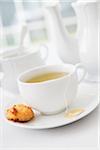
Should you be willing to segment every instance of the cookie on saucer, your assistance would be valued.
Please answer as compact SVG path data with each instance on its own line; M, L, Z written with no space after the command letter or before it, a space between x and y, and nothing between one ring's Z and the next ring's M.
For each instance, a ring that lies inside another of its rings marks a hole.
M15 122L25 122L29 121L35 117L35 115L31 108L31 107L28 106L23 104L17 104L12 107L8 109L7 108L6 115L7 119Z

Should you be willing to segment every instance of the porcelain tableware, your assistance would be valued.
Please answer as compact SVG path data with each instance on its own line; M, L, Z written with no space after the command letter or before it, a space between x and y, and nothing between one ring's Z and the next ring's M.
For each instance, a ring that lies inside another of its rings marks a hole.
M74 101L76 96L79 83L83 80L86 73L84 68L83 68L81 64L76 65L76 66L68 64L66 65L50 65L39 67L35 69L32 69L28 71L21 74L18 78L18 83L20 94L24 99L25 102L34 108L38 109L39 111L44 113L45 114L54 114L60 112L66 108ZM32 83L27 83L25 82L31 78L31 77L45 73L51 72L64 72L68 73L68 74L64 76L57 79L50 80L42 82ZM84 71L79 80L79 78L77 74L79 68L82 68Z
M34 120L33 118L33 120L26 123L18 123L10 121L9 121L4 117L7 122L12 125L17 127L29 129L45 129L58 127L70 124L76 122L78 120L83 118L93 111L93 110L98 106L99 102L97 94L98 96L98 92L97 84L93 84L84 82L79 85L79 87L77 95L76 102L75 100L71 106L70 106L69 110L75 108L83 108L84 110L84 112L79 115L69 119L70 118L65 117L65 112L60 113L55 115L47 116L43 115L38 117ZM5 91L4 93L3 102L4 106L3 104L4 112L6 111L4 110L15 104L14 100L17 102L15 103L19 103L23 102L23 101L19 95L14 95ZM87 119L89 119L88 116Z
M87 70L88 74L85 80L98 82L100 79L100 72L99 74L100 66L98 65L99 63L99 56L98 58L99 52L99 48L100 38L99 34L100 34L99 30L100 12L99 13L100 7L100 0L77 0L76 2L72 3L72 8L73 8L76 15L75 22L76 25L77 23L77 29L74 37L74 33L71 35L70 35L67 29L64 25L60 11L61 11L60 8L57 3L53 5L52 4L52 3L45 6L44 13L45 19L46 21L48 34L49 38L57 51L59 56L64 63L70 63L75 64L81 62ZM73 20L74 22L74 18L72 18ZM69 18L69 22L70 24L70 20Z
M2 81L2 84L3 88L4 88L12 92L18 92L17 83L17 78L19 74L27 70L28 69L36 67L42 65L44 65L47 58L47 49L46 45L42 45L40 46L45 46L45 51L46 49L45 56L42 56L42 52L40 47L38 50L34 50L34 48L28 49L29 50L23 49L25 50L20 51L20 53L17 52L20 50L16 49L12 49L12 54L11 51L7 53L7 52L3 54L2 53L2 57L0 57L0 69L1 67L0 71L4 73L4 77Z

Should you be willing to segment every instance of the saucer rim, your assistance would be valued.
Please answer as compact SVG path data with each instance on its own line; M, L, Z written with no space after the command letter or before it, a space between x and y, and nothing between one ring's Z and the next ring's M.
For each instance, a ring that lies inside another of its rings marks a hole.
M37 125L33 126L35 125L31 126L30 126L27 124L16 123L8 120L6 118L4 114L4 120L11 125L13 125L13 126L22 128L27 129L32 129L36 130L49 129L60 127L71 124L83 118L91 113L97 108L100 103L99 101L95 100L96 101L92 101L88 106L89 107L85 107L86 111L85 111L81 114L70 120L69 118L69 122L66 118L66 122L63 123L61 122L58 124L50 126L46 125L48 126L43 125L45 126L37 126L39 125L35 126ZM54 118L55 115L59 115L63 114L64 116L64 112L58 114L52 115Z

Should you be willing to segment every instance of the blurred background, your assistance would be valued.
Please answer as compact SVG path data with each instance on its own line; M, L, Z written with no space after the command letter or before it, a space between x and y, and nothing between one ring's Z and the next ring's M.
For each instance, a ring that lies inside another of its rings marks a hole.
M4 0L0 0L0 49L5 48L11 47L15 47L17 46L19 42L20 32L21 25L24 23L27 23L29 30L27 39L26 43L29 42L30 42L33 44L44 42L45 42L48 40L48 36L47 34L45 20L43 14L43 0ZM69 32L71 33L75 32L76 28L76 20L74 11L71 6L71 3L77 0L59 0L59 3L61 12L65 26L67 27ZM44 0L47 4L48 0Z

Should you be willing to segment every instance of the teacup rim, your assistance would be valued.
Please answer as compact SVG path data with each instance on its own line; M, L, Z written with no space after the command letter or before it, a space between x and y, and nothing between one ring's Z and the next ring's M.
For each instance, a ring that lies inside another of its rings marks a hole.
M18 77L17 80L17 82L25 85L42 85L54 82L55 81L67 78L71 76L74 72L74 68L75 66L71 64L54 64L56 65L44 65L33 68L30 69L26 71L21 73ZM28 73L32 71L38 70L46 67L53 67L60 66L58 67L64 66L62 67L67 67L69 65L72 67L73 67L73 71L67 75L61 77L56 79L48 80L41 82L29 83L22 81L21 82L21 77L22 77Z

